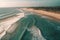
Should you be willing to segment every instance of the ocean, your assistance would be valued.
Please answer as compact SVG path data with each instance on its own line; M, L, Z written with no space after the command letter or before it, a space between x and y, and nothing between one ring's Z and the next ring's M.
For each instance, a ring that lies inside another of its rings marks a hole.
M0 19L1 19L12 16L16 14L22 12L20 11L15 8L0 8Z

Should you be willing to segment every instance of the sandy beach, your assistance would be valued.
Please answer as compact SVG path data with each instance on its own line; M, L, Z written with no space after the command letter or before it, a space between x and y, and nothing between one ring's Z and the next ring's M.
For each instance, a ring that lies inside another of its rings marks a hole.
M42 10L36 10L32 8L21 8L24 10L28 11L35 12L40 15L46 16L54 20L60 21L60 13L56 12L55 14L55 12L51 12Z

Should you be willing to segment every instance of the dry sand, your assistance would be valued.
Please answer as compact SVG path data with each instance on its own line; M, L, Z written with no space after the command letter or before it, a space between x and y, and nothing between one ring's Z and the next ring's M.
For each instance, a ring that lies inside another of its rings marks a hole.
M27 9L29 8L21 8L24 10L35 12L38 14L39 14L52 18L52 19L60 21L60 13L56 12L58 13L46 11L40 10L36 10L31 8Z

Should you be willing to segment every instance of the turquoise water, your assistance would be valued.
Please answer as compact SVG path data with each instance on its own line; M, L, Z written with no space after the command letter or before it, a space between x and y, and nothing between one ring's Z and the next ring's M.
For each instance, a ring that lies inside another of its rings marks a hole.
M59 36L60 38L60 30L56 30L60 28L57 27L60 27L60 22L59 22L52 20L45 19L40 17L41 16L33 15L29 15L25 18L23 18L20 20L19 21L21 24L20 23L18 27L20 28L16 29L18 30L14 32L17 33L15 35L13 34L15 36L11 36L10 40L32 40L33 36L28 30L27 32L27 28L29 28L34 25L41 30L41 32L43 36L46 40L58 40L56 39L60 40ZM39 39L34 38L37 40Z

